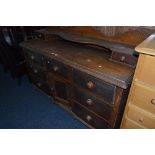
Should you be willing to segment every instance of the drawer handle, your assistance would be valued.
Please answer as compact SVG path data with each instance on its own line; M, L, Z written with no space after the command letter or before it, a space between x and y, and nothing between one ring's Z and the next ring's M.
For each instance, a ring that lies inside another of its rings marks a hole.
M87 114L86 119L88 121L92 120L92 118L89 114L88 116Z
M145 118L141 117L139 118L139 122L143 123L144 119Z
M41 87L43 85L41 83L37 83L38 87Z
M51 91L54 91L54 89L55 88L51 87Z
M155 104L155 99L152 99L151 102L154 106Z
M94 87L94 83L92 81L88 81L87 84L87 88L92 89Z
M38 73L38 70L36 69L34 69L34 73Z
M41 38L43 36L40 34L38 34L38 37Z
M125 60L125 56L122 56L120 60L123 62Z
M32 60L36 59L35 58L32 54L30 58L32 59L30 60Z
M58 71L59 67L58 66L54 66L53 69L55 72Z
M92 105L93 103L92 99L87 99L86 102L88 105Z

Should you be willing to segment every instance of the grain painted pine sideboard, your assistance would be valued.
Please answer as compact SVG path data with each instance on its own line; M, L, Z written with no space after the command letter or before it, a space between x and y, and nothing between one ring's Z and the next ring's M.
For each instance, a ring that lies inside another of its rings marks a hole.
M134 72L134 67L136 64L136 58L133 54L134 48L129 47L121 44L111 44L111 42L101 40L87 37L85 38L73 33L65 33L63 30L59 31L52 31L48 29L45 29L38 32L38 38L33 40L25 41L20 44L23 48L24 53L27 65L28 76L32 84L47 95L59 105L69 112L75 117L91 128L119 128L120 125L130 86ZM112 46L111 50L108 49ZM133 53L129 54L129 52Z

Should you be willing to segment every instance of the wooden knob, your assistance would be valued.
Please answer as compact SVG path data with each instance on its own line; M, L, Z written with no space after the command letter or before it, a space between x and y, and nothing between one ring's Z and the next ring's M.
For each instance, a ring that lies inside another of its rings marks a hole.
M30 60L32 60L36 59L35 58L32 54L30 58L32 59Z
M92 99L87 99L86 102L88 105L92 105L93 103Z
M141 117L139 118L139 122L143 123L144 119L145 118Z
M38 73L38 70L36 69L34 69L34 73Z
M38 87L41 87L43 85L41 83L37 83Z
M90 82L87 82L87 88L91 89L92 88L94 87L94 83L92 81L88 81Z
M54 66L53 69L55 72L58 71L59 67L58 66Z
M43 36L40 34L38 34L38 37L41 38Z
M154 106L155 104L155 99L152 99L151 102Z
M54 91L54 89L55 88L51 87L51 91Z
M87 115L86 118L87 121L89 121L93 118L89 115Z
M125 60L125 56L122 56L120 60L123 61Z

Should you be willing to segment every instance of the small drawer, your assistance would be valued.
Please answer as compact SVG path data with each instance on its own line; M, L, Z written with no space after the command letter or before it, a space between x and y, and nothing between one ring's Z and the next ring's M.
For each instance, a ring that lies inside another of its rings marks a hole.
M37 77L34 76L30 74L29 76L30 80L33 84L44 92L48 95L52 95L51 94L48 84Z
M136 83L135 84L133 87L132 94L130 100L131 103L143 109L152 113L153 114L155 114L155 89L149 87Z
M30 61L30 60L35 63L40 64L38 65L44 66L44 63L45 59L44 61L44 56L40 54L26 50L25 52L25 56L28 61Z
M98 99L97 98L97 97L87 94L89 93L83 92L81 91L76 88L74 90L74 98L75 102L77 102L88 108L89 110L93 111L104 118L108 120L110 118L112 111L112 106L109 105Z
M64 64L60 62L53 59L47 59L46 65L47 63L47 69L52 72L56 74L58 74L66 78L68 77L68 66L67 66Z
M147 128L155 128L155 115L151 115L147 112L146 112L142 109L138 108L135 106L133 106L129 104L128 107L127 117L133 120L139 124L146 127Z
M116 87L96 78L90 75L89 75L77 70L73 70L73 80L76 85L84 88L103 98L104 100L111 104L113 104L115 93L115 89Z
M139 125L139 124L132 120L126 117L125 117L122 122L121 127L121 129L144 129L144 127Z
M127 54L129 55L122 53L116 52L112 52L111 59L112 60L120 62L128 65L135 66L137 62L137 58L135 56L131 55Z
M27 66L28 70L30 73L35 75L36 76L37 76L43 80L45 80L46 82L47 78L47 74L45 70L37 65L28 61L27 62Z
M136 79L138 79L144 82L155 86L155 67L154 69L155 63L155 57L153 56L152 56L141 54L138 61L139 61L138 66L137 64Z
M81 104L73 103L72 108L72 110L76 115L87 123L89 124L95 128L101 128L99 129L106 128L110 128L109 124L103 119L99 117L85 108L80 105Z

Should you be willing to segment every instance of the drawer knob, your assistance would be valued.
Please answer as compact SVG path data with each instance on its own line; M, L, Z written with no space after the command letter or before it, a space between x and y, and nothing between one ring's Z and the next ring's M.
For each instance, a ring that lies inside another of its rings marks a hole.
M143 123L144 119L145 118L141 117L139 118L139 122Z
M87 115L86 118L87 121L89 121L93 118L89 115Z
M92 81L88 81L87 84L87 88L92 89L94 87L94 83Z
M87 99L86 102L88 105L92 105L93 103L92 99Z
M34 73L38 73L38 70L36 69L34 69Z
M53 69L55 72L58 71L59 67L58 66L54 66Z
M38 87L41 87L43 85L41 83L37 83Z
M54 89L55 88L51 87L51 91L54 91Z
M155 99L152 99L151 102L154 106L155 104Z
M30 60L32 60L36 59L35 58L32 54L30 58L32 59Z
M40 34L38 34L38 37L41 38L43 36Z
M125 60L125 56L122 56L120 60L123 62Z

